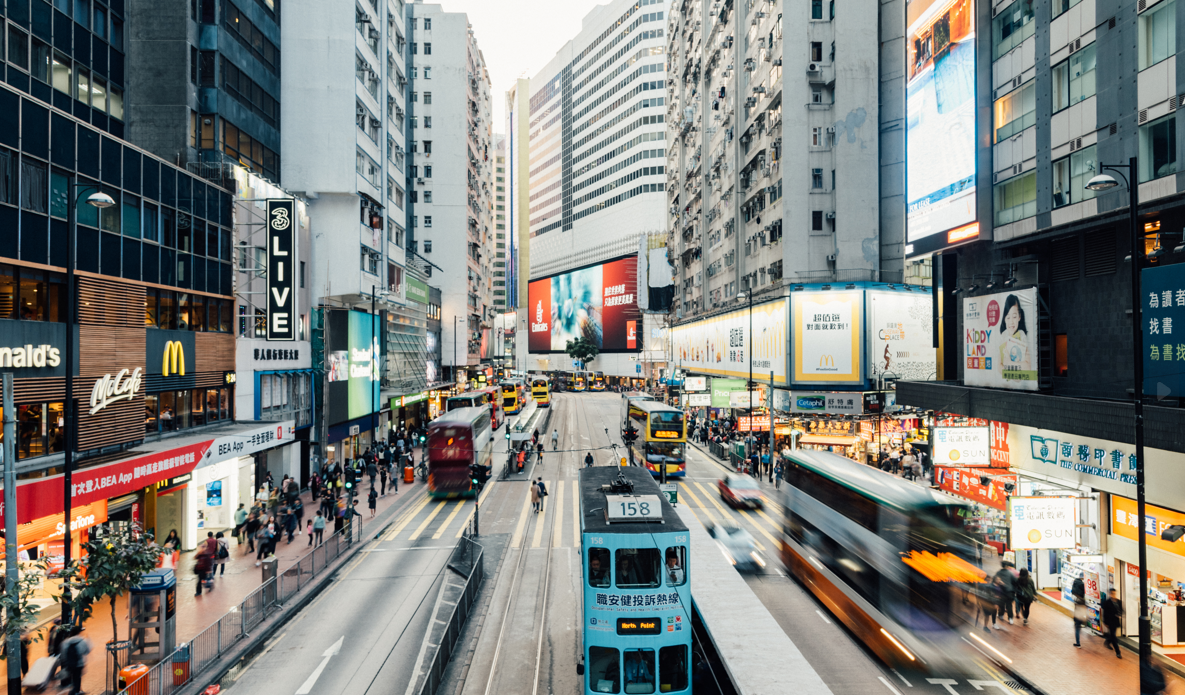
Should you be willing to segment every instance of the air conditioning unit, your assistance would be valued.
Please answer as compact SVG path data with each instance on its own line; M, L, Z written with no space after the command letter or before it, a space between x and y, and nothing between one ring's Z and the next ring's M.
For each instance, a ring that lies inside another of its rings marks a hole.
M836 128L833 126L829 127L827 127L826 132L830 134L834 134L836 132Z
M417 178L416 181L417 185L424 185L424 179L420 178Z
M825 216L826 220L833 220L837 217L836 216L835 212L827 212Z
M829 254L827 257L827 261L833 263L837 261L837 254L832 253L834 254Z
M377 128L381 127L381 121L374 117L370 117L370 124L372 128Z
M361 105L357 105L359 106L356 106L356 116L365 116L367 112L366 111Z
M807 73L815 73L819 72L819 65L813 62L808 64L807 69Z
M775 66L782 66L783 63L781 58L776 58L778 59L774 59L773 64Z

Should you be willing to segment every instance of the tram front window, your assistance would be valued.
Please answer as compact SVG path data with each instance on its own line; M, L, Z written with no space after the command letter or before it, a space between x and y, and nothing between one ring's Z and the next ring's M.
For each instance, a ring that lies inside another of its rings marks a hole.
M647 461L651 463L679 463L684 460L683 449L684 444L672 442L649 442L647 445Z
M604 548L593 548L588 551L588 571L587 575L589 585L595 587L610 587L610 575L609 571L610 561L610 553L608 549Z
M662 692L676 692L688 688L688 672L687 645L674 645L661 648L659 652L659 675Z
M618 693L620 669L618 661L618 650L613 648L590 646L589 651L589 661L588 666L589 690L600 693Z
M627 695L653 693L655 689L654 649L631 649L624 651L624 691Z
M656 548L640 548L638 549L617 549L616 554L616 587L621 588L651 588L660 586L660 566L662 562L660 551Z

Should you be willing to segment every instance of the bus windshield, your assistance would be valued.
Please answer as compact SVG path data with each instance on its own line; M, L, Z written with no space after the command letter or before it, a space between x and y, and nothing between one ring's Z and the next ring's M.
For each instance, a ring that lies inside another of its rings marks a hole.
M659 426L670 426L677 429L681 429L684 418L683 412L669 411L652 412L650 416L652 426L656 428Z
M646 460L650 463L682 463L684 459L683 444L674 442L648 442L646 448Z

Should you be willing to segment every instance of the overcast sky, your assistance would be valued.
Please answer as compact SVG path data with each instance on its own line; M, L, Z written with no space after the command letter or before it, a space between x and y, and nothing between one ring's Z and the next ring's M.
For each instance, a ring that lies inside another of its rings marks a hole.
M559 49L579 32L582 18L598 4L607 4L607 0L501 0L437 0L446 12L466 12L490 72L493 104L493 132L502 133L505 129L505 93L519 77L531 77L551 60Z

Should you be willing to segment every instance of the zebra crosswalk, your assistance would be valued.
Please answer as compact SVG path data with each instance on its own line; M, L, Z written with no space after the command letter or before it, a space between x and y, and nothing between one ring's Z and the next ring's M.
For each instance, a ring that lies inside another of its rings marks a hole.
M764 551L776 551L779 547L781 528L778 518L781 508L767 499L766 503L771 509L742 510L729 507L720 499L717 492L695 480L690 480L680 483L680 502L685 503L693 514L702 524L729 523L736 524L751 531L758 549Z
M548 494L539 513L534 513L531 506L529 489L524 490L523 502L510 544L510 548L580 547L579 506L579 484L576 479L544 481ZM550 528L550 536L545 532Z

